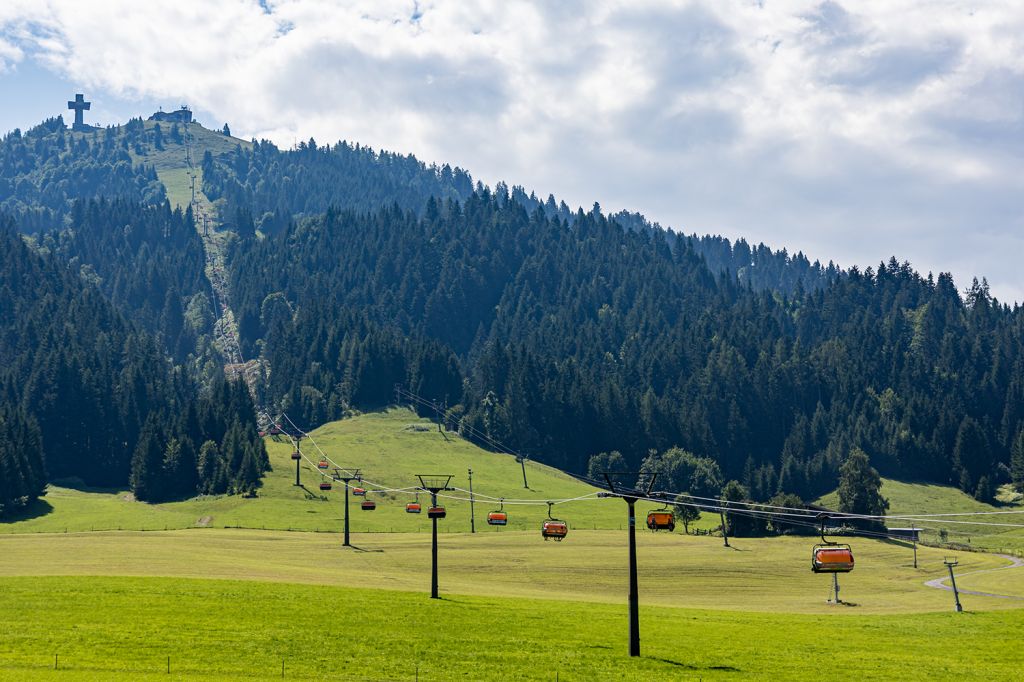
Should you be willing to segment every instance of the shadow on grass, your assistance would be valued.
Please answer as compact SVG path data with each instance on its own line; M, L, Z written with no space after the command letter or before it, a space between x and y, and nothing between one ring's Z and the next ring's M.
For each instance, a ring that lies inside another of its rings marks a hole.
M357 552L368 553L383 553L386 551L383 549L372 549L359 547L355 545L349 545L348 548L352 550ZM343 544L342 549L346 548Z
M43 499L36 499L24 507L18 509L6 515L0 516L0 525L17 522L26 521L43 517L53 512L54 508L50 503Z
M669 659L657 657L644 657L650 660L659 662L694 671L703 670L710 670L726 672L742 672L739 668L724 665L702 666L697 666Z

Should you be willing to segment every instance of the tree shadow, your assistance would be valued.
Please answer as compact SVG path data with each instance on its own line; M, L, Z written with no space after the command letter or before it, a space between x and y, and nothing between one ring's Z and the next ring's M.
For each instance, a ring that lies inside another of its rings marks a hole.
M114 495L128 493L124 487L93 485L86 482L80 477L74 476L50 481L50 485L77 491L79 492Z
M10 523L21 522L43 517L54 512L54 508L49 502L41 498L37 498L27 505L7 514L0 516L0 525Z

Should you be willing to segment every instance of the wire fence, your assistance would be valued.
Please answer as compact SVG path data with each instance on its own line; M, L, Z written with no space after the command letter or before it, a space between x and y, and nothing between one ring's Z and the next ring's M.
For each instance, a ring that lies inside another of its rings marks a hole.
M9 673L12 679L21 679L48 671L55 671L80 674L103 673L122 675L128 680L133 676L170 675L180 679L190 679L207 677L222 678L228 675L232 678L326 680L380 682L416 682L450 678L449 672L443 666L415 663L408 665L407 672L367 673L333 672L329 668L311 665L306 661L284 658L256 663L250 657L227 663L223 658L215 661L184 655L179 651L173 654L143 659L108 659L102 664L95 662L92 655L77 656L73 654L49 653L24 660L6 660L0 655L0 673ZM553 669L547 679L558 681L571 679Z

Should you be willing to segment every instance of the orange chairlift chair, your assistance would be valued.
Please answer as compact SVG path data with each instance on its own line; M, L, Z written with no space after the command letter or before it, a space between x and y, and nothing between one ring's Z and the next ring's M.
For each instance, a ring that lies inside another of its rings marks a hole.
M815 573L848 573L854 569L854 557L850 545L829 541L825 536L825 526L828 516L823 514L819 518L821 522L821 543L815 545L812 552L812 559L811 570Z
M507 525L508 519L508 515L503 509L503 498L501 498L499 510L489 512L487 516L487 521L488 525L499 526L503 526Z
M667 501L662 509L653 510L647 514L647 526L651 531L666 530L673 532L675 528L675 518L674 513L669 509Z
M568 524L564 521L555 518L551 516L551 512L552 502L547 502L548 506L548 519L543 522L542 527L542 536L545 541L552 539L559 542L566 537L568 530Z

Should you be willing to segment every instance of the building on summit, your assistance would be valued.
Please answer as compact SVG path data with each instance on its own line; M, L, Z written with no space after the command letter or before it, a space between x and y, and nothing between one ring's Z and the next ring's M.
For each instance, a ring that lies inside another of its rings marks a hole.
M192 122L192 112L187 105L182 105L180 109L172 112L164 112L162 109L149 117L150 121L181 123L187 124Z

